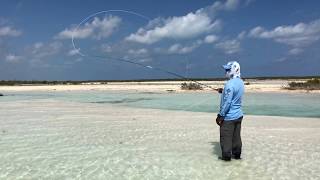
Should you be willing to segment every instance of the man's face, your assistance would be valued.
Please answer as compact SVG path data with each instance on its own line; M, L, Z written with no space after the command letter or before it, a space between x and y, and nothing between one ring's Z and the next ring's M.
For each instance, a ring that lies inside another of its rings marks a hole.
M232 77L231 76L230 71L231 73L231 69L225 69L225 76L228 78Z

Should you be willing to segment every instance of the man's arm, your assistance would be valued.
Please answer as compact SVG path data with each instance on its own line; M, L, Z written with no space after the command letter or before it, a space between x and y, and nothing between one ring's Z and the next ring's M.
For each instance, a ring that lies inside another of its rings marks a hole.
M220 107L219 115L223 117L226 115L230 108L233 95L233 88L229 86L231 85L226 84L225 90L224 91L222 95L223 97Z

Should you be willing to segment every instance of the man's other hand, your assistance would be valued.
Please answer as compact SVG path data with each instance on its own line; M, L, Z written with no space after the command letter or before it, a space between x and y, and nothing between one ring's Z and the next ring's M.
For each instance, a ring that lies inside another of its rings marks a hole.
M223 91L223 88L217 88L213 89L220 93L224 92Z
M216 120L217 125L221 126L224 120L224 117L219 114L218 113Z

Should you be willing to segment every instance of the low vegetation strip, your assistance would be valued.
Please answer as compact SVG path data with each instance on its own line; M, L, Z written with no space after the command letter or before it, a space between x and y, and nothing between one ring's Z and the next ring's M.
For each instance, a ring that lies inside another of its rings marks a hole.
M320 79L314 78L310 80L308 80L305 82L290 82L286 88L286 89L293 90L320 90Z
M189 83L184 82L184 83L181 84L181 89L184 90L202 90L203 89L199 84L191 82Z

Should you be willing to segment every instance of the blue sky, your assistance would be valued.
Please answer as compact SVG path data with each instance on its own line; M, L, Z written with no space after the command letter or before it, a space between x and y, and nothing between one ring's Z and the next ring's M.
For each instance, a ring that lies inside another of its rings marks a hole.
M52 1L46 0L2 0L0 4L0 79L5 80L13 79L26 80L84 80L176 78L169 74L109 59L111 56L140 63L149 66L157 67L189 77L202 78L224 77L221 65L233 59L241 63L242 77L263 76L293 76L320 75L320 1L314 0L301 1L297 0L268 1L262 0L221 0L217 1L197 0L154 1L140 0L133 1L114 0ZM77 27L82 20L95 13L99 14L91 17ZM71 40L73 34L77 49L73 48ZM122 10L103 13L97 13L109 10ZM99 59L92 56L102 56L106 58Z

